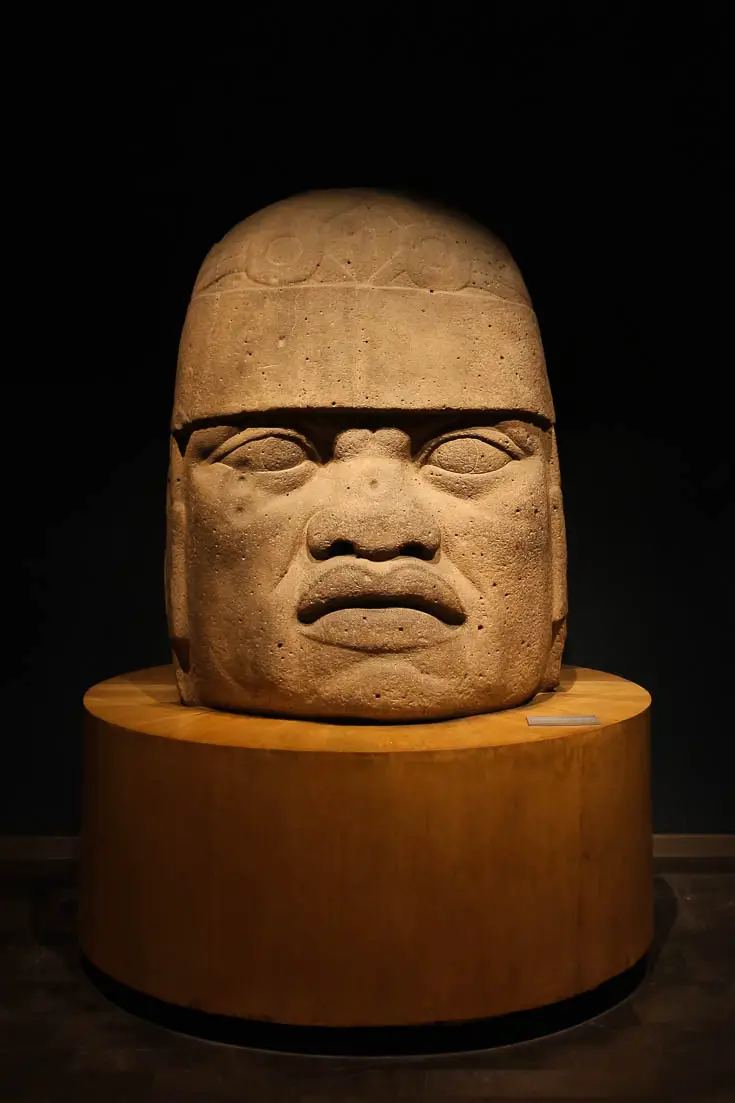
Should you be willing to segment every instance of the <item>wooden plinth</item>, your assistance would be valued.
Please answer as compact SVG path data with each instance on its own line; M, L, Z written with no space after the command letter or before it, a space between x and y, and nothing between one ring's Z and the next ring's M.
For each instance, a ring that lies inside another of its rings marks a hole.
M132 988L178 1005L255 1020L332 1026L412 1024L476 1019L542 1006L591 989L638 961L652 937L651 843L647 691L621 678L587 669L564 668L561 689L508 712L421 725L354 725L239 716L178 705L171 668L160 667L112 679L89 690L81 924L82 948L95 966ZM527 715L596 714L598 726L529 727Z

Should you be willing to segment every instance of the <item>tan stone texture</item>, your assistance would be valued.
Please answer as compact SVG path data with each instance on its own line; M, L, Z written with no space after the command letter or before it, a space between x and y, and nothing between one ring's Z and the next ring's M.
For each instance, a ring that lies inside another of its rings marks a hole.
M452 212L394 194L354 190L308 193L271 206L242 222L208 253L198 276L182 334L173 417L168 516L167 587L169 622L182 701L220 709L285 715L402 721L465 715L512 707L557 684L567 618L564 531L553 409L539 330L523 280L506 248L485 229Z

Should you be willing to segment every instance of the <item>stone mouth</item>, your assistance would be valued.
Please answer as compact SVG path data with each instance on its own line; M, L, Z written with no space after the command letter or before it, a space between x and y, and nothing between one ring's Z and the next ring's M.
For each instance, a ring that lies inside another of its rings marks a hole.
M335 597L311 603L304 610L299 612L299 622L306 624L312 624L320 618L338 610L349 609L374 610L391 608L416 610L432 616L448 625L457 626L465 622L465 615L439 602L427 599L419 595L409 594L388 596L358 594L341 597Z
M465 622L466 615L453 588L441 577L412 566L392 569L387 573L380 573L363 566L334 566L306 590L298 604L297 615L301 624L310 625L326 615L340 610L355 609L370 611L385 609L409 609L425 613L450 626L459 626Z

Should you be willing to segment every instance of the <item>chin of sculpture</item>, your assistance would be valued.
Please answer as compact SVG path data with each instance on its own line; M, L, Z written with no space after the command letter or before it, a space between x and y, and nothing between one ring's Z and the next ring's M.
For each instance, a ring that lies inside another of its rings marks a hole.
M554 417L540 335L523 280L503 244L462 216L395 195L364 190L298 195L238 224L207 256L197 279L181 339L171 437L165 589L175 664L113 678L88 691L80 936L93 975L127 1006L193 1033L299 1049L298 1031L279 1038L278 1027L388 1027L470 1022L491 1041L533 1028L522 1013L543 1007L545 1024L567 1025L631 990L652 935L647 691L615 676L561 664L566 625L565 539Z
M173 419L169 497L168 608L182 701L219 709L281 715L402 721L468 715L513 707L558 683L566 616L564 528L553 410L538 327L522 278L504 246L484 229L457 215L386 193L336 191L303 195L277 204L240 223L208 254L197 280L182 336Z

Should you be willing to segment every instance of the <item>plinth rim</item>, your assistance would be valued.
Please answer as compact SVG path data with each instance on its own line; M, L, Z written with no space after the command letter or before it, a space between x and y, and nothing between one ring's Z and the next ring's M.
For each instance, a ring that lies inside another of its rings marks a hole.
M448 719L405 723L348 722L234 713L180 704L172 665L161 665L119 675L92 686L83 697L86 711L95 718L130 731L180 742L275 751L351 753L408 753L464 750L538 742L593 734L646 712L652 703L649 692L637 684L614 674L578 666L563 665L559 687L509 710ZM559 716L562 721L558 726L529 726L528 716ZM599 723L564 725L563 717L595 715Z

